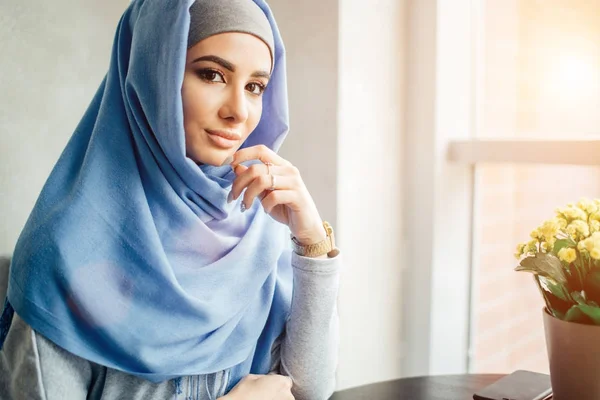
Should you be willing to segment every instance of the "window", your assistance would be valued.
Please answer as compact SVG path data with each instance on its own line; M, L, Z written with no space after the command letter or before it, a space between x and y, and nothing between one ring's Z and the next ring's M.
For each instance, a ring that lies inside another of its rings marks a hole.
M544 372L548 370L541 313L543 302L529 275L515 273L511 268L517 264L511 255L517 243L527 240L529 232L553 214L554 209L584 197L600 197L600 172L597 141L600 137L600 41L600 1L562 0L478 0L480 8L478 30L481 39L476 57L479 74L476 84L477 127L474 132L475 139L504 140L503 147L485 147L493 143L466 141L463 146L482 145L471 151L470 161L476 165L474 225L473 292L471 335L471 370L479 372L509 372L521 368ZM486 164L487 152L497 164ZM510 162L528 163L519 166Z
M457 0L453 2L426 0L411 3L410 24L408 135L406 146L407 170L407 212L404 224L410 228L429 214L433 216L426 227L415 231L406 230L408 248L420 255L409 259L404 311L406 351L403 367L405 375L472 372L509 372L518 368L547 371L541 314L542 300L529 275L512 271L517 261L512 257L516 244L527 239L528 233L558 207L583 197L600 197L600 71L600 0Z

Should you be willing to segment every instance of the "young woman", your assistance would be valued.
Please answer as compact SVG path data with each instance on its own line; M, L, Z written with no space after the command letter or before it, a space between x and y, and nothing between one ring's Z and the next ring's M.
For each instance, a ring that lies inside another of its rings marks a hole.
M273 17L264 0L134 0L118 25L109 71L47 181L19 239L11 262L7 301L0 322L0 398L5 399L217 399L237 400L326 399L333 392L338 340L336 307L340 262L331 227L322 220L297 168L276 153L288 131L288 117L284 49Z

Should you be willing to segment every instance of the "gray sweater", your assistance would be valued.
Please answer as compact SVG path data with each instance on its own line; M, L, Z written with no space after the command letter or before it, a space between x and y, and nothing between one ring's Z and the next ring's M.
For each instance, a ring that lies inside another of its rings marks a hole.
M0 353L0 400L118 400L214 400L224 395L229 382L229 369L211 374L184 377L156 384L119 371L85 360L66 351L36 332L16 314L3 349ZM339 335L337 309L336 305L341 264L340 256L329 259L316 259L301 257L294 254L292 258L294 281L291 310L284 333L277 339L272 348L273 361L272 372L290 376L294 383L292 390L296 400L325 400L334 392Z

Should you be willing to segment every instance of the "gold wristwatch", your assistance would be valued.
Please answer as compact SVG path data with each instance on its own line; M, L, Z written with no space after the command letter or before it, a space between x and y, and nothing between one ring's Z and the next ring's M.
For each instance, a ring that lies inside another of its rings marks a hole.
M332 226L327 221L323 221L323 226L326 232L326 238L320 242L314 244L306 245L300 244L296 238L291 235L294 250L296 254L306 257L318 257L326 254L330 258L337 256L339 254L339 250L335 246L335 240Z

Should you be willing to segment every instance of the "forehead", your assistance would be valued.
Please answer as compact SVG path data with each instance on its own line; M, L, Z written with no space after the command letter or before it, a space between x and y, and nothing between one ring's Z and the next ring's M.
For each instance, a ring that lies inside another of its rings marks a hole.
M242 70L261 70L270 71L271 67L271 55L268 46L262 40L251 34L234 32L225 33L214 35L202 40L187 51L187 61L190 62L199 57L207 55L215 55L227 60Z

